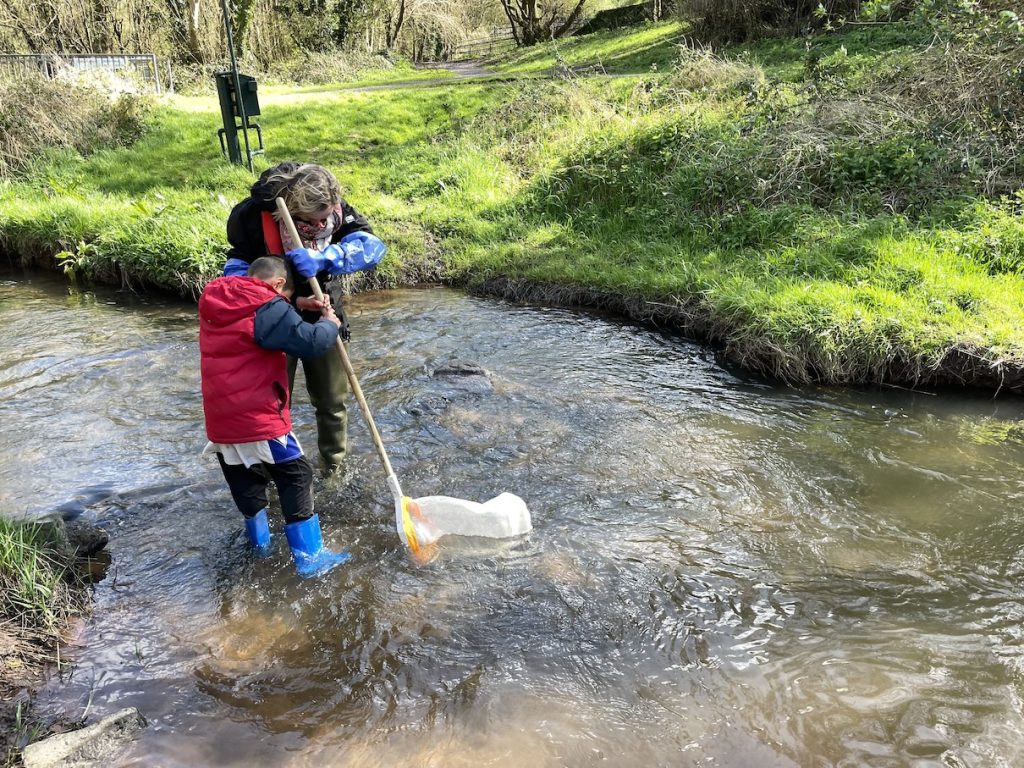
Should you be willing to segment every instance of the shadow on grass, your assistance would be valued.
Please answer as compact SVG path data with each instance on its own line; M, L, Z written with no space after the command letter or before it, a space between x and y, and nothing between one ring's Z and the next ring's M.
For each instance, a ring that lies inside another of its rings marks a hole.
M882 63L895 52L911 50L929 45L932 41L932 33L926 26L907 22L894 22L882 28L846 28L830 34L822 33L804 37L784 37L769 39L761 42L724 48L722 53L729 58L740 56L748 57L764 66L770 75L785 82L797 82L806 78L808 60L823 59L844 48L847 58L860 60L865 67L870 67L874 62Z

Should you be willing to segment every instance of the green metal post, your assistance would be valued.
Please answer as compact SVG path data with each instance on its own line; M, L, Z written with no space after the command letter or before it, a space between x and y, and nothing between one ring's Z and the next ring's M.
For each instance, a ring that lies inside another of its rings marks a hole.
M231 63L231 71L233 75L234 95L239 115L241 119L241 126L244 139L248 169L253 173L253 165L248 133L248 122L243 101L240 82L231 29L230 17L226 0L221 0L222 9ZM230 143L232 130L228 130L228 122L225 117L225 128L228 132L229 159L241 165L241 158L236 159L232 156ZM237 133L234 137L235 155L240 155L237 143ZM231 115L231 128L234 129L234 115ZM224 109L222 104L222 114Z

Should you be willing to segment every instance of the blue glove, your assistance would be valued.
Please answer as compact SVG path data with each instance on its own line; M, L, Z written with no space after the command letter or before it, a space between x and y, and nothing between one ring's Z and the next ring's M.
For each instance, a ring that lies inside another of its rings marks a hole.
M305 248L297 248L286 253L285 258L290 261L297 272L304 278L310 278L314 277L318 271L318 254Z
M332 276L344 274L350 274L372 268L378 264L387 251L387 246L377 237L367 232L357 231L345 236L339 243L328 246L321 252L320 257L326 261L325 267Z

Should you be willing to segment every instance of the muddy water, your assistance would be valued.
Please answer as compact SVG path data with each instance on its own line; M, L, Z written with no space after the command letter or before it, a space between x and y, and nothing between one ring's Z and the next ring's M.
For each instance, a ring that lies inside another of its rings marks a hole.
M440 289L362 296L352 301L353 358L402 482L411 495L442 493L483 500L508 489L527 499L536 530L515 541L447 540L436 563L418 568L400 552L385 488L361 419L350 424L353 457L346 482L316 486L327 542L351 549L353 563L315 581L298 581L281 538L266 561L252 558L216 466L203 458L194 307L102 293L71 294L47 278L14 276L0 284L1 504L5 512L83 514L110 531L113 561L73 650L74 667L46 688L39 705L48 716L92 721L126 706L136 706L151 723L117 766L182 766L1012 766L1024 764L1024 619L1023 409L1019 399L781 388L728 372L707 352L677 339L577 312L511 306ZM473 361L492 372L491 382L431 374L451 359ZM310 412L301 393L296 411L299 434L313 446Z

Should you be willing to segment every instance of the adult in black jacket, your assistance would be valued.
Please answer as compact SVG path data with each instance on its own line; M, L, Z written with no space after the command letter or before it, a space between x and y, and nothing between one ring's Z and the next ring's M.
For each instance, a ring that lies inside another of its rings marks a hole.
M373 233L368 221L342 198L339 184L331 173L319 165L285 162L264 171L250 190L250 196L233 207L227 221L227 235L230 246L224 270L225 275L245 274L254 259L267 255L285 255L296 249L322 250L357 232ZM317 358L302 360L307 390L315 412L318 436L318 447L326 471L331 474L342 465L347 452L347 417L346 402L348 383L339 355L331 353ZM318 304L309 285L299 281L293 302L306 321L315 322L320 316L322 307ZM286 227L276 219L276 200L283 198L302 239L302 243L292 243ZM325 269L315 274L326 297L330 273ZM288 356L289 383L293 388L298 359ZM342 339L348 340L348 325L340 305L334 309L342 320Z

